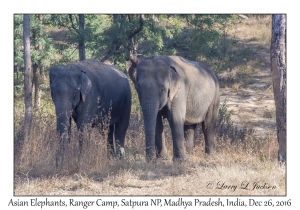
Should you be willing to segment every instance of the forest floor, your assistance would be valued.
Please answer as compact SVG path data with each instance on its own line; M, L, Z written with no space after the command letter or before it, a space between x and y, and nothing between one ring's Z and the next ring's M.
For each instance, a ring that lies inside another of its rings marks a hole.
M272 78L270 66L270 57L269 53L265 50L261 50L259 53L261 57L261 68L252 76L250 84L248 84L246 88L233 87L229 88L226 87L221 89L221 98L220 103L223 103L226 99L226 104L228 109L231 113L232 120L236 123L241 127L246 125L254 129L254 135L258 137L264 138L268 134L274 132L276 128L275 119L275 106L272 83ZM226 77L226 73L220 76L222 77Z
M242 28L234 34L241 40L248 40L247 43L257 52L255 68L249 64L245 68L251 69L252 74L246 78L247 82L235 82L229 85L225 82L229 79L236 76L238 71L234 72L224 72L219 75L221 87L221 104L226 100L227 109L236 125L240 128L245 126L254 130L253 136L250 136L245 143L233 145L229 142L217 142L217 153L213 156L204 155L204 142L199 140L192 154L189 155L189 162L181 163L174 163L170 160L146 164L143 157L132 160L128 159L119 161L111 160L101 166L101 170L91 169L64 175L62 174L39 176L29 176L25 173L14 176L14 195L33 195L37 196L44 195L48 196L59 195L99 195L116 196L129 195L133 196L150 195L192 195L196 196L229 195L286 195L286 174L285 167L277 163L277 152L278 148L276 136L275 117L275 107L273 94L269 52L267 48L260 47L255 40L246 39ZM126 143L136 139L127 138ZM168 149L172 151L172 146L168 144ZM165 138L171 138L167 133ZM139 130L138 134L144 132Z

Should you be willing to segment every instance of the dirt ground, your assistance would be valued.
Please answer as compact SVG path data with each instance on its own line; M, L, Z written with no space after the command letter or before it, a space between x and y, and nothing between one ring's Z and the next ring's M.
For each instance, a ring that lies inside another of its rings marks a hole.
M275 106L272 83L272 76L270 66L270 57L269 52L263 50L259 52L260 58L262 62L261 67L255 74L251 79L251 84L249 84L247 88L240 88L236 90L232 88L221 88L221 94L220 105L226 100L227 107L231 114L233 120L239 128L245 125L249 126L255 130L254 135L259 138L263 138L270 133L274 132L276 130L275 113Z

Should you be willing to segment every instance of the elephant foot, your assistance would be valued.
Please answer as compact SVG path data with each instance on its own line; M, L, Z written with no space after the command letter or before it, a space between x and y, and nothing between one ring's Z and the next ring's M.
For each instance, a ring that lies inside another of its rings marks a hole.
M215 153L215 149L213 147L209 148L210 147L205 147L205 153L208 155L212 155L212 157Z
M169 160L169 157L167 155L161 156L160 154L157 158L157 159L162 160Z
M125 149L122 147L121 147L117 150L116 154L116 158L120 160L121 159L125 159Z
M188 160L188 158L186 157L173 157L173 161L176 162L187 162Z

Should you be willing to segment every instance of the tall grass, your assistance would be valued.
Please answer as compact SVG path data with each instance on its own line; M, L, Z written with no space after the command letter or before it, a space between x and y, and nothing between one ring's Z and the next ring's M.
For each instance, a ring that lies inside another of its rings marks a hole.
M276 139L276 135L271 133L263 140L256 139L251 133L243 130L235 131L230 119L219 121L218 131L216 135L216 152L215 156L209 156L204 153L204 137L198 126L193 151L188 155L189 161L181 163L174 163L170 160L166 161L161 160L154 163L145 163L145 140L142 120L132 114L129 128L127 132L125 146L126 158L122 160L108 158L105 134L96 128L87 127L82 134L84 141L81 155L79 155L79 148L78 137L80 133L73 125L69 147L69 156L63 169L59 170L56 166L56 157L59 146L59 137L56 131L55 121L40 116L34 119L32 131L28 142L24 142L22 147L17 147L15 154L15 195L215 195L229 194L236 195L276 195L285 193L284 170L277 164L277 157L278 145ZM205 187L207 182L219 180L237 184L245 180L256 181L264 181L277 186L276 191L241 191L230 192L226 191L210 190ZM166 123L165 132L169 157L172 157L172 143L170 129ZM22 136L16 132L15 141Z
M90 126L86 126L83 132L78 131L74 122L72 122L72 126L70 138L70 142L68 145L68 156L62 171L59 171L56 164L59 148L60 137L56 130L56 121L55 116L44 115L36 113L33 119L32 127L29 138L24 142L23 137L22 126L23 120L16 120L15 123L15 174L28 174L33 176L52 175L59 173L68 174L76 173L95 174L107 170L107 165L117 163L118 161L108 157L107 142L108 125L93 128ZM277 150L274 142L269 139L261 140L256 139L253 135L253 129L245 127L240 129L231 121L231 116L226 107L226 102L220 107L219 114L219 120L217 124L216 143L216 149L217 153L228 154L236 154L247 157L249 155L254 156L263 161L267 161L276 159ZM131 163L141 162L145 164L145 138L144 133L143 120L136 115L132 114L125 141L126 162ZM194 160L198 159L200 160L204 158L204 137L199 125L195 137L195 147L193 151L190 155L190 159ZM166 120L165 123L165 134L169 157L172 157L172 140L170 128ZM79 152L79 141L80 135L83 140L82 153ZM23 118L20 116L14 116L17 118Z

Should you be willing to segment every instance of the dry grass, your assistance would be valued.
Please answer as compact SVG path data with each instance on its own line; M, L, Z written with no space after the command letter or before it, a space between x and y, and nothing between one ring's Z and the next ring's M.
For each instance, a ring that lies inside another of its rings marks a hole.
M143 126L140 120L133 116L131 122L126 139L126 160L120 160L108 159L106 149L105 134L101 134L97 129L89 129L83 133L85 141L82 155L78 157L78 131L72 130L71 142L69 146L70 152L69 158L63 170L58 170L55 164L59 138L55 131L55 123L42 117L34 122L31 134L30 142L26 142L19 152L15 152L15 166L14 195L285 195L285 168L277 163L277 153L278 147L275 134L270 134L265 140L257 140L246 132L243 140L234 141L225 134L217 134L216 154L212 156L205 156L203 134L197 132L194 151L189 155L189 162L177 163L170 161L159 161L155 163L145 163ZM243 182L249 182L249 188L256 182L276 187L275 189L245 190L240 187ZM170 129L166 127L167 143L170 157L172 157L172 143L170 139ZM227 185L236 185L237 189L219 189L223 181ZM231 133L234 129L228 129ZM16 137L20 137L17 132Z
M271 41L271 15L266 15L259 18L252 17L243 21L239 24L234 25L228 32L228 47L226 56L221 61L220 59L218 69L221 87L224 88L232 88L234 91L242 88L248 88L249 85L255 84L254 77L258 75L263 70L268 71L270 67L269 60L269 52Z
M271 37L272 24L271 23L272 15L264 15L263 17L257 18L252 17L248 19L243 20L241 24L240 23L236 29L231 31L230 33L236 37L237 37L242 40L255 41L256 44L264 46L268 48L270 47Z

